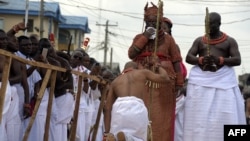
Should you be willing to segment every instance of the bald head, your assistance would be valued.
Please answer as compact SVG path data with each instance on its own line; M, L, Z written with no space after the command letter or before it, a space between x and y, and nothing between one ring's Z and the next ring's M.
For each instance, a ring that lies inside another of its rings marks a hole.
M215 12L211 12L210 14L209 12L210 21L216 21L220 23L221 23L221 17L219 13Z
M132 61L130 61L126 63L124 69L124 70L128 68L132 68L137 69L138 67L137 63Z

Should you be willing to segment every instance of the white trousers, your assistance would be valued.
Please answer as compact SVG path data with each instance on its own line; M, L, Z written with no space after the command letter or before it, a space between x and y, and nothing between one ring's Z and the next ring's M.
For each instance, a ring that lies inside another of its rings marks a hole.
M129 96L131 97L121 97L117 98L117 99L113 105L112 110L111 123L111 127L110 132L114 134L115 135L115 137L118 132L123 131L131 140L136 141L146 141L147 139L147 130L149 122L148 117L148 113L147 109L144 104L144 102L140 99L133 96Z

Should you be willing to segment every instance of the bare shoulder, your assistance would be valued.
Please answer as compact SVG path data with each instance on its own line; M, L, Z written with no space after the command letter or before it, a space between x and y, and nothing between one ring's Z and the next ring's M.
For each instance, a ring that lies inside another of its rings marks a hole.
M229 36L228 35L227 40L225 43L229 48L231 50L234 52L237 51L239 51L238 46L238 44L236 40L235 39L235 38Z
M202 46L202 36L198 37L194 40L192 45L190 49L193 50L197 50L199 46Z
M194 40L194 43L201 43L203 36L200 36L198 37Z
M238 42L235 40L236 39L230 36L228 36L227 39L229 42L234 44Z
M142 36L145 36L142 34L137 34L134 38L134 40L136 40Z

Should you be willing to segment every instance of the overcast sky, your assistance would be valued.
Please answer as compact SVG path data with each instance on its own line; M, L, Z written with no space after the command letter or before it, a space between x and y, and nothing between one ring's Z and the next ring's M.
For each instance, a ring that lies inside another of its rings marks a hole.
M110 57L110 48L113 48L113 62L119 62L122 70L126 61L129 61L127 53L129 46L130 46L135 35L142 32L144 7L147 2L152 2L158 6L158 0L153 0L149 1L145 0L44 0L47 2L60 2L61 11L63 15L84 16L88 17L91 33L85 36L90 38L90 47L89 52L90 56L96 58L98 61L103 62L103 57L104 51L100 48L104 46L101 44L105 38L105 26L99 26L101 25L105 25L107 20L109 21L109 25L108 29L111 34L108 35L109 40L108 45L109 49L107 59L109 63ZM183 58L185 59L187 52L195 38L204 34L205 30L204 25L204 18L207 6L210 12L217 12L221 14L222 20L221 30L237 40L242 58L242 62L241 66L235 68L237 75L250 72L250 54L249 56L250 50L250 0L163 0L164 15L172 20L173 24L172 32L173 36L180 47ZM186 64L188 71L191 67L190 65Z

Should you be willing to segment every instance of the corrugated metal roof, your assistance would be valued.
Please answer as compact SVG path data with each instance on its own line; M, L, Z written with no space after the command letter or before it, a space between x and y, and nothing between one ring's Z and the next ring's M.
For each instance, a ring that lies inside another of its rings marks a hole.
M65 16L61 15L60 6L58 2L44 2L44 16L47 17L51 17L58 21L59 23L59 28L79 29L80 29L87 33L90 33L90 30L88 26L88 19L87 17L71 16ZM9 0L7 5L0 5L0 13L3 14L10 14L25 15L26 4L26 0ZM30 1L29 4L29 15L35 16L40 14L40 2Z
M22 15L25 14L26 6L26 1L24 0L10 0L7 5L1 6L0 4L0 13L5 14L18 14ZM44 2L44 16L49 17L51 17L60 22L64 22L65 20L61 14L60 9L59 3L57 2ZM33 2L29 2L29 15L37 15L37 17L40 13L40 2L39 2L31 1Z
M85 31L85 33L90 33L91 31L88 26L88 19L87 17L71 16L65 16L63 17L67 20L64 22L59 24L59 28L75 29L81 29Z
M26 4L26 0L9 0L7 5L6 5L2 7L1 8L1 9L18 10L25 10ZM44 2L44 10L46 11L50 11L55 13L59 10L60 12L60 7L58 2ZM29 4L29 10L34 11L40 11L40 2L32 1L30 1Z

